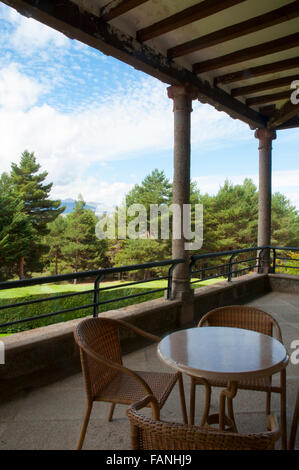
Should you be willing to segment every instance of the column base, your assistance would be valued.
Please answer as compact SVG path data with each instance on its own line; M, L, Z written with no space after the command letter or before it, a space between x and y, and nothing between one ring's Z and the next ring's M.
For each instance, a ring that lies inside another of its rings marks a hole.
M189 281L181 280L173 280L172 299L180 300L182 302L181 309L179 317L179 326L181 327L185 326L189 326L194 323L195 314L194 309L195 308L194 303L194 290L190 288Z

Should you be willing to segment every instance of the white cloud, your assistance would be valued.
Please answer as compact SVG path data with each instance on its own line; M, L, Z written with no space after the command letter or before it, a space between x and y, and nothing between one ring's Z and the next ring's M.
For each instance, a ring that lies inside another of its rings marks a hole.
M46 104L34 106L44 89L43 85L21 73L14 66L2 71L0 78L0 89L4 89L0 110L0 118L1 132L3 137L0 152L0 165L8 155L18 155L26 148L34 150L58 178L69 165L72 175L78 165L78 173L82 160L86 166L93 162L108 161L134 157L139 153L146 151L159 151L173 148L173 126L172 105L166 95L165 86L150 78L146 78L137 85L129 82L126 89L118 90L112 95L104 97L92 104L66 114ZM236 132L235 122L231 121L224 113L219 113L211 108L197 105L193 113L194 125L199 131L193 136L194 144L215 139L222 139ZM240 123L237 127L239 136L241 127ZM201 120L200 126L195 124Z
M5 111L17 111L15 112L23 111L35 104L38 98L43 92L43 87L39 82L20 73L16 64L11 63L7 68L0 69L0 106Z
M49 172L49 180L54 182L53 195L58 198L77 197L81 192L87 201L95 200L103 203L107 209L119 203L132 185L118 181L112 184L90 177L88 172L91 165L126 159L129 167L130 158L142 157L145 153L172 150L173 144L173 121L172 104L167 97L165 85L147 77L138 83L126 81L126 88L120 88L108 96L102 96L93 103L65 113L45 104L39 104L39 100L47 88L39 81L21 73L16 65L12 65L0 71L0 126L1 130L0 171L9 171L11 161L15 161L25 148L35 152L41 165ZM218 112L208 105L201 105L195 101L193 105L192 122L192 139L193 151L199 144L231 143L231 138L238 139L252 138L250 132L244 124L232 120L223 113ZM291 172L281 172L277 175L273 173L273 189L282 191L294 202L294 194L297 188L298 175ZM202 192L216 193L226 177L218 175L196 177ZM241 183L247 175L229 177L233 183ZM257 175L251 175L252 179L257 183Z
M53 29L48 27L37 21L31 18L27 18L19 14L14 9L8 9L8 18L10 22L14 27L14 31L10 37L10 43L15 49L25 55L33 55L36 51L45 49L50 42L52 46L62 49L68 48L70 40L62 34Z
M93 177L82 178L78 177L66 184L59 183L54 186L52 193L52 197L59 199L65 199L69 197L76 199L80 193L86 202L90 202L94 201L98 203L97 209L97 213L101 214L105 211L111 212L115 206L121 204L125 195L134 185L122 182L109 183L102 181L98 181Z

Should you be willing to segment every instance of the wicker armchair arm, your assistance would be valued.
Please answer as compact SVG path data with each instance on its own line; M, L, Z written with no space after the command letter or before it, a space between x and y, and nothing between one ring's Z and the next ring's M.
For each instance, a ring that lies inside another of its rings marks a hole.
M152 402L153 403L155 403L158 407L158 404L157 399L153 396L155 395L147 395L141 400L132 404L130 407L135 410L137 411L143 408L147 407L148 404Z
M128 329L134 332L139 335L144 337L152 341L156 342L160 342L161 340L161 338L157 336L147 332L131 324L121 320L109 319L109 321L110 321L121 327Z
M92 349L87 344L83 344L82 341L79 341L80 348L88 355L98 362L106 366L108 366L132 377L144 387L146 394L153 395L153 393L150 387L145 380L134 371L122 365L103 357Z
M269 415L268 416L268 427L267 425L268 430L274 433L275 434L277 434L277 439L280 435L280 429L275 415L271 414Z
M156 420L160 420L160 409L157 400L154 395L148 395L141 400L133 404L128 408L131 408L133 411L137 411L148 406L148 404L150 404L152 409L152 418Z

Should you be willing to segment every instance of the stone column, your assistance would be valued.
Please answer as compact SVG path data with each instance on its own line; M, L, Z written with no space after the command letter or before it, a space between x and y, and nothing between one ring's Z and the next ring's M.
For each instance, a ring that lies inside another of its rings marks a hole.
M190 142L191 124L192 101L198 97L198 91L193 85L186 85L184 86L171 86L167 89L169 98L173 99L174 125L174 166L173 189L173 204L177 205L180 209L180 217L173 217L173 233L181 233L180 239L172 239L172 259L185 258L186 262L179 265L175 268L173 279L173 298L179 298L184 300L190 297L191 291L189 281L189 258L188 253L185 249L185 241L183 230L183 210L184 204L190 204L190 151L191 147Z
M271 241L271 190L272 186L271 182L272 170L272 140L276 139L276 131L264 128L260 128L255 131L255 136L259 141L259 194L258 217L258 246L270 245ZM264 262L262 266L262 272L269 272L270 267L269 256L269 251L267 250L264 255Z

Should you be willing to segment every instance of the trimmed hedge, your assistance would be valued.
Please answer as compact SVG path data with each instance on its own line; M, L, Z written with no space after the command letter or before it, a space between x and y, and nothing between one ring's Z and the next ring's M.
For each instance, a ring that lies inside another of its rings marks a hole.
M93 303L93 292L65 298L58 298L54 300L23 306L0 310L0 323L8 322L21 319L33 317L62 310L83 306ZM99 313L113 309L116 309L154 299L164 296L164 291L148 294L151 288L129 288L117 288L110 290L100 292L100 301L104 301L135 294L144 293L144 295L123 300L116 301L99 306ZM93 307L83 309L40 319L0 328L0 334L6 334L15 333L70 320L83 317L89 316L93 314ZM23 297L4 299L0 299L0 306L13 304L31 300L46 299L54 294L41 294ZM62 292L65 294L69 292Z

